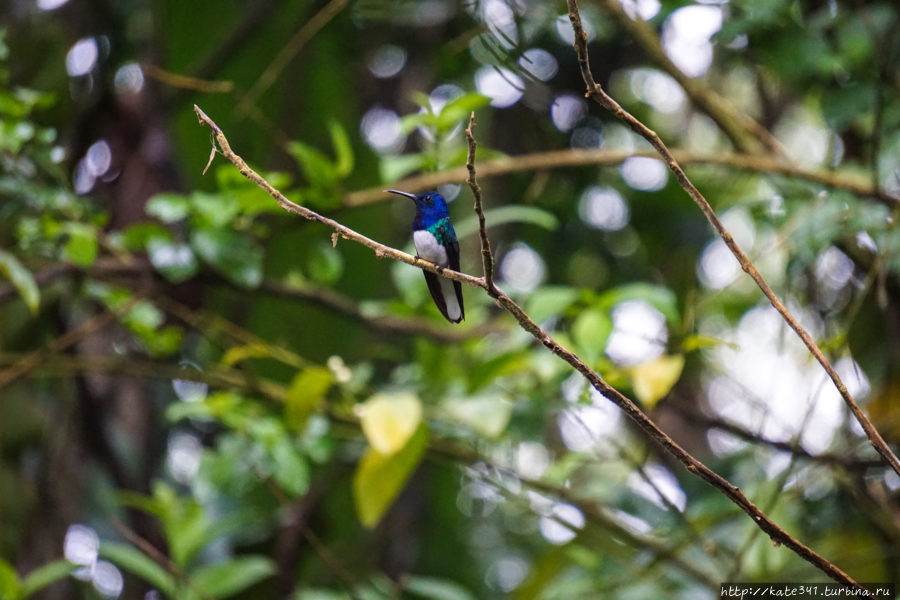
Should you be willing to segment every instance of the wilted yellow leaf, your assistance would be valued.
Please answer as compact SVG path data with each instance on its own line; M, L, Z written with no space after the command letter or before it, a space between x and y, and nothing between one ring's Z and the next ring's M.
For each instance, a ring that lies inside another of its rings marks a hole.
M396 453L389 455L380 453L372 447L366 449L357 466L353 479L353 495L358 516L365 527L372 528L377 525L402 489L421 461L428 444L429 436L427 425L422 421L415 430L406 443Z
M377 394L355 408L355 412L359 416L363 432L372 448L381 454L390 455L400 451L416 430L422 420L422 406L418 397L409 393L397 393L395 394Z
M681 375L684 364L684 355L663 355L653 360L631 367L632 386L637 397L646 407L652 409L659 400L667 395Z

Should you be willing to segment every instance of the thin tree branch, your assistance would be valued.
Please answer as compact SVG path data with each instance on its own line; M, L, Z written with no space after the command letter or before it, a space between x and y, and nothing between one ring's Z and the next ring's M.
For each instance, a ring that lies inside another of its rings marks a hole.
M494 285L491 289L483 279L444 269L437 265L376 242L333 220L292 202L248 166L244 160L232 151L223 132L196 104L195 110L202 124L208 125L213 131L215 143L223 156L235 165L243 175L266 191L287 211L328 226L346 239L354 241L372 249L378 257L387 257L485 290L496 302L498 306L511 314L521 327L552 352L582 374L595 389L619 407L644 433L685 466L688 471L698 476L722 493L746 513L778 545L783 545L836 581L861 589L856 582L840 569L789 534L751 502L740 489L715 472L682 448L653 422L635 403L610 385L573 353L558 343L530 318L516 302Z
M768 155L728 154L705 155L677 149L670 152L681 165L703 165L729 167L737 170L762 174L771 174L813 182L830 188L843 190L859 196L871 198L891 208L900 206L900 200L856 177L832 171L812 171ZM478 174L482 177L492 177L524 171L531 171L590 165L616 165L633 156L659 158L659 153L655 150L636 152L611 149L566 149L491 159L479 163ZM467 167L462 166L437 172L413 176L396 183L397 187L407 190L416 191L431 189L441 184L463 180L467 175ZM355 207L384 201L383 185L350 193L343 197L343 207Z
M271 87L287 66L313 37L339 13L344 9L349 0L332 0L323 7L296 32L270 64L260 75L240 102L238 110L242 112L255 103L261 95Z
M478 218L484 281L488 292L496 291L493 276L493 269L494 261L489 239L487 235L485 218L483 210L481 189L476 180L475 155L477 144L473 134L475 123L475 114L473 110L470 115L469 124L465 132L468 147L466 167L468 171L466 181L472 192L474 200L474 210Z
M587 87L586 96L594 100L627 124L630 128L648 141L664 160L682 187L695 202L738 261L743 269L754 281L775 309L796 333L829 376L846 404L865 432L870 442L896 473L900 474L900 461L850 394L846 386L816 343L780 300L722 223L708 202L687 176L678 162L657 134L624 109L595 82L590 68L587 44L587 37L582 24L576 0L568 0L569 16L575 35L574 47L583 79Z

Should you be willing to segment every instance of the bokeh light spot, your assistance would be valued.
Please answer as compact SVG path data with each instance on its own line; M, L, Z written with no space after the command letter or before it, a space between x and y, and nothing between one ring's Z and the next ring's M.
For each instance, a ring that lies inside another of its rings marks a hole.
M607 187L594 186L585 190L580 199L578 207L579 215L583 222L597 229L605 231L616 231L622 229L629 221L629 208L619 192L614 189Z
M511 106L518 102L523 94L523 81L518 75L507 69L500 67L486 66L479 69L475 74L475 86L478 91L491 99L490 105L499 108L503 108Z
M202 445L199 439L190 433L177 432L170 435L168 442L167 467L174 480L184 484L189 484L196 474L200 465L202 454Z
M94 586L101 595L110 598L116 598L121 594L124 586L124 580L122 575L118 568L110 562L102 560L96 563L92 579Z
M713 48L710 38L721 28L723 20L721 7L716 6L691 5L676 9L666 20L663 26L662 41L665 53L680 70L690 77L701 77L712 64Z
M606 353L613 361L622 366L631 366L654 359L663 353L668 336L664 315L643 300L626 300L612 309L613 330L608 339Z
M95 564L98 555L99 547L99 538L96 532L92 528L79 524L73 524L68 527L64 540L64 555L67 560L72 563L89 567Z
M567 503L558 503L553 508L551 513L539 519L539 528L542 535L549 543L556 545L561 545L570 541L576 536L577 530L582 528L585 524L585 518L582 512L576 507Z
M665 164L660 160L653 158L637 156L632 156L624 160L620 168L620 172L625 183L631 188L642 191L657 191L665 187L668 177L668 170Z
M723 241L717 238L708 243L702 252L697 264L697 276L702 285L709 289L718 290L726 288L734 281L740 272L740 265Z
M106 140L99 140L90 146L85 156L86 167L91 175L96 178L103 176L110 169L112 158L112 153L109 145Z
M506 285L511 289L517 292L529 292L536 288L543 280L545 275L545 264L540 255L527 245L519 243L505 254L500 263L499 272Z
M88 74L95 66L97 62L99 54L98 45L94 37L79 39L70 49L66 57L66 63L67 73L74 78Z
M538 80L546 82L553 78L556 74L558 70L558 63L555 57L544 49L538 48L530 48L523 53L518 60L518 63L522 69Z
M658 14L661 7L659 0L619 0L626 14L632 19L640 19L646 21L651 19Z
M393 77L400 73L406 64L407 60L407 54L406 50L398 46L391 44L387 44L380 47L374 51L369 59L367 64L370 71L376 78L385 79Z
M583 97L572 94L561 94L555 98L550 108L550 113L553 124L561 131L571 131L577 124L588 112L588 107Z
M370 146L381 154L399 152L404 142L399 115L394 111L375 106L367 111L361 120L360 129L362 136Z
M143 72L139 64L135 63L128 63L118 69L114 77L114 84L115 90L119 95L134 94L138 93L142 90L144 83L144 77Z

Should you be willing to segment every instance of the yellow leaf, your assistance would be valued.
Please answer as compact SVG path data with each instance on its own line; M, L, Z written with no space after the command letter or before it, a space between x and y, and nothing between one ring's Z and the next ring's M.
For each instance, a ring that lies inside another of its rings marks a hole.
M229 348L221 359L222 364L229 367L250 358L261 358L271 356L268 347L262 344L247 344L249 345L236 346Z
M382 454L372 447L367 448L359 462L353 478L353 495L357 512L361 523L369 529L377 525L415 470L424 455L429 439L428 427L421 421L404 445L391 455Z
M404 446L417 429L422 420L422 406L418 397L408 393L398 393L394 394L377 394L355 408L355 412L359 416L363 432L372 448L380 454L389 455L396 453Z
M647 408L652 409L659 400L667 395L681 375L684 364L684 355L663 355L653 360L631 367L632 386L636 396Z

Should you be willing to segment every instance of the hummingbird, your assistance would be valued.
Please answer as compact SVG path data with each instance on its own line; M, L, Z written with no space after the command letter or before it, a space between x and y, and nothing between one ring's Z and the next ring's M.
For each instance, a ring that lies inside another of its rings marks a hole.
M413 238L417 256L445 268L458 271L460 257L458 240L450 220L447 203L441 194L432 191L416 194L388 188L387 192L407 197L414 201L416 209L415 217L412 222ZM428 288L435 303L445 318L452 323L459 323L464 317L463 297L460 282L445 278L428 271L423 271Z

